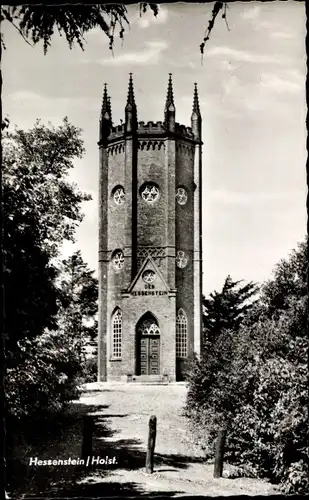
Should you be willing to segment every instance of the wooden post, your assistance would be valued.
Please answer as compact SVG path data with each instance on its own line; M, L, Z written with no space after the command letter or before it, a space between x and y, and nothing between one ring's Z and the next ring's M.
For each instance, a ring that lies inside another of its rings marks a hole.
M152 474L153 472L154 460L154 454L156 435L157 420L156 416L152 415L149 420L149 427L148 444L146 458L146 473Z
M81 458L87 460L87 456L92 456L92 449L93 427L93 422L92 418L88 415L87 415L83 417L83 434L82 447Z
M214 478L218 478L222 477L223 469L224 452L226 433L226 429L223 429L219 430L217 439L215 456L214 471L214 475L213 473Z

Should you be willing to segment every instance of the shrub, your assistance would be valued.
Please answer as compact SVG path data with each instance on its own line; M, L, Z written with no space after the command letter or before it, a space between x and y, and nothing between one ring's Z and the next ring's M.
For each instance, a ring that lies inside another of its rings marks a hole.
M85 360L84 369L84 383L96 382L97 380L97 356L91 356Z
M79 398L79 387L82 374L81 367L81 360L74 347L74 342L63 333L55 332L47 332L29 347L23 361L16 366L7 370L5 382L6 403L8 416L12 416L18 418L42 416L47 413L59 412L69 401Z
M289 308L272 318L263 316L255 323L243 325L237 333L223 332L216 342L206 351L201 362L195 360L188 375L189 387L187 399L187 413L195 425L202 429L205 436L204 447L212 451L218 430L222 425L228 428L226 458L230 463L261 477L267 477L278 483L285 493L308 493L308 461L307 444L308 440L307 419L308 396L307 389L307 358L308 340L306 336L307 304L306 298L294 299L289 302Z

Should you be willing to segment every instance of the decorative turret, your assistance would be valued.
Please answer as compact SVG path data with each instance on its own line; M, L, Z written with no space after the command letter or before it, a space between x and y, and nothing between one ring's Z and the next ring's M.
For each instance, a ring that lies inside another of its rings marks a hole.
M196 140L201 140L202 131L201 129L202 123L199 105L197 83L195 83L194 86L193 110L192 112L191 119L191 123L192 131Z
M130 73L129 80L128 92L127 103L125 109L125 129L126 133L131 133L137 129L137 110L135 102L134 93L132 74L133 73Z
M112 125L111 108L111 103L107 93L107 84L105 83L104 85L103 98L101 110L100 121L100 130L99 135L100 141L105 140L106 140L110 133Z
M169 77L167 95L165 107L165 126L168 131L173 132L175 131L175 108L173 94L172 79L172 75L173 74L169 73Z

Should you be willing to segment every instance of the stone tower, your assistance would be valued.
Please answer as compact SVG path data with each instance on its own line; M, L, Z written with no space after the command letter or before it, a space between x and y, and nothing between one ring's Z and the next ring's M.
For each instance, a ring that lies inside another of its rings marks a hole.
M163 122L138 122L132 77L130 73L124 124L114 127L112 123L111 103L105 84L100 118L99 135L100 169L99 180L99 321L98 380L145 380L149 379L174 381L182 379L186 361L193 353L200 354L201 346L202 318L201 314L202 282L201 197L202 153L201 130L202 124L196 83L194 87L191 127L187 127L176 122L176 116L171 73L169 77Z

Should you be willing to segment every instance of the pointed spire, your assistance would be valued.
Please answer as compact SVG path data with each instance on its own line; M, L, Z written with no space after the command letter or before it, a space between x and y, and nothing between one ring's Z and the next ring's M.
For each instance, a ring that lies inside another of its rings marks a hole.
M137 106L136 105L135 102L134 91L132 74L131 72L129 75L129 78L128 92L127 101L127 106L130 105L133 107Z
M194 83L194 90L193 107L193 113L195 113L200 116L199 100L198 95L197 83Z
M111 120L111 107L110 98L108 97L107 90L107 85L105 82L104 84L103 96L102 103L100 121L100 141L106 141L108 136L109 136L112 123Z
M109 104L108 103L107 85L108 84L104 83L103 98L102 105L102 109L101 113L103 118L106 118L106 113L108 113Z
M173 93L172 78L172 73L169 73L168 87L166 100L165 111L171 110L170 109L170 107L173 107L173 110L175 110Z
M194 83L194 87L193 106L193 110L191 116L191 126L193 134L196 140L200 141L201 140L202 132L202 122L199 104L198 91L197 87L197 83Z
M175 109L173 93L172 76L171 72L170 74L169 72L169 76L167 94L165 108L165 126L169 131L174 132L175 130Z
M127 103L125 109L125 124L126 132L132 132L137 129L137 110L135 102L133 82L132 73L130 73L129 76L128 94L127 99Z

